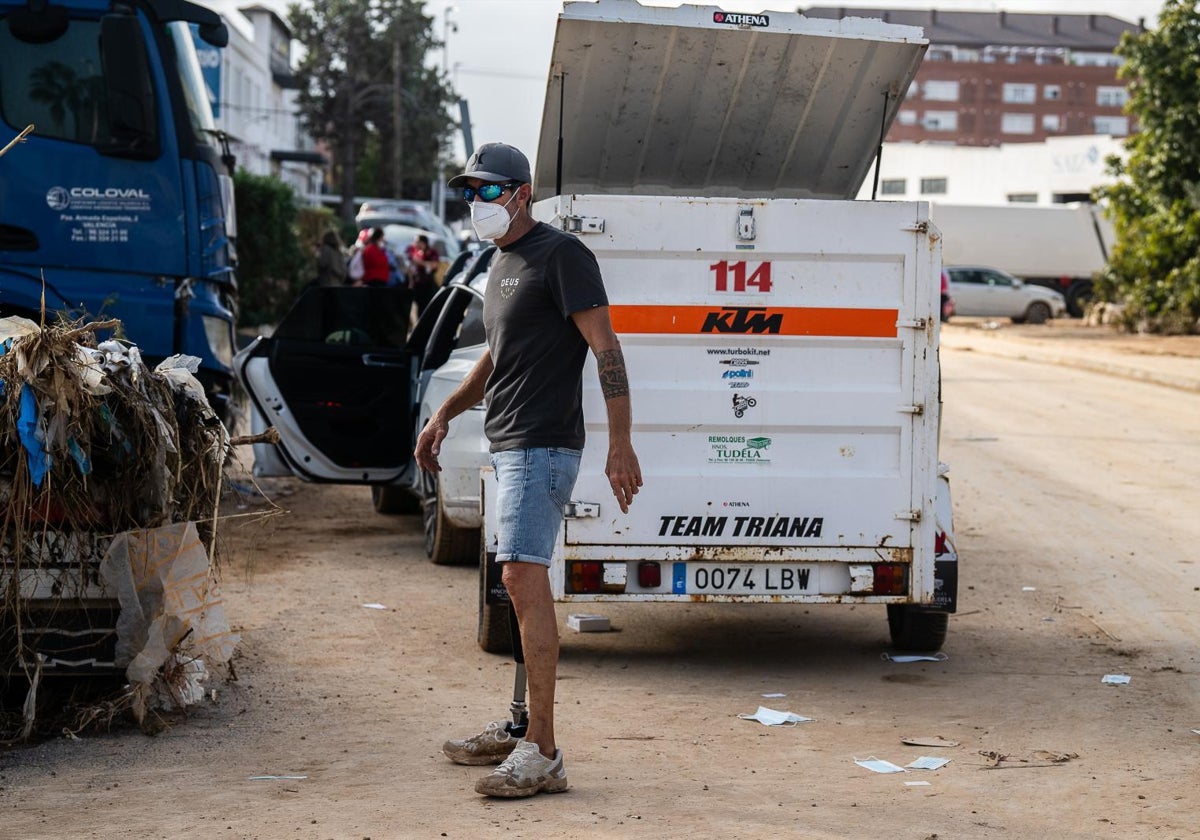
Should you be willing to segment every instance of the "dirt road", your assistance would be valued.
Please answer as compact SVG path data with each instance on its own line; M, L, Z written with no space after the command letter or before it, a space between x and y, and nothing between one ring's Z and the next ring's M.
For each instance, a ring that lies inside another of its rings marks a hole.
M475 645L476 571L432 566L423 559L417 521L373 514L366 491L288 483L287 516L227 527L226 609L243 634L235 681L214 680L218 695L155 739L129 729L0 753L0 838L410 838L561 837L770 838L1200 838L1196 785L1200 730L1200 572L1194 547L1200 544L1200 395L1080 371L950 349L943 352L945 407L941 457L951 465L963 591L942 662L901 664L881 660L888 636L882 608L652 604L605 607L617 632L583 636L564 629L558 715L572 791L513 803L482 800L472 790L481 769L456 767L440 757L439 744L506 713L514 666ZM853 761L874 756L903 765L923 754L953 759L940 771L878 776ZM767 727L735 717L763 705L816 718L797 727ZM905 746L904 736L940 736L960 743L950 748ZM1129 685L1103 685L1105 674L1129 674ZM299 779L249 780L256 775L303 776Z

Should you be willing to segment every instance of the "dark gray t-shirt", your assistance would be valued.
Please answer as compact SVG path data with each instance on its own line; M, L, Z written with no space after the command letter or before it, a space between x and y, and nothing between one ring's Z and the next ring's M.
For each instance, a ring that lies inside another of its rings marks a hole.
M578 238L539 222L526 235L502 249L490 266L483 313L489 351L495 368L486 384L486 432L492 452L522 448L549 447L583 448L585 436L582 409L582 371L588 349L570 314L608 304L596 258Z

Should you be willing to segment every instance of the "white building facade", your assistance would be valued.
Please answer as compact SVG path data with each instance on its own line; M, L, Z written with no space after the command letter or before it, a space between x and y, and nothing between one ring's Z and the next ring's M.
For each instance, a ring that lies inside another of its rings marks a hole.
M229 31L229 45L220 51L196 38L196 45L218 128L227 134L239 168L258 175L272 175L287 183L301 196L320 192L326 160L300 126L297 106L298 90L291 63L291 32L285 21L274 11L262 5L240 5L230 0L200 0L204 5L220 14Z
M1081 135L1047 139L1043 142L1002 144L990 147L957 146L927 143L885 143L883 149L877 198L881 200L925 200L949 204L996 205L1019 203L1045 206L1090 200L1091 190L1114 180L1105 172L1105 160L1111 155L1126 156L1122 139L1104 135ZM872 172L858 194L859 199L871 199L874 177Z

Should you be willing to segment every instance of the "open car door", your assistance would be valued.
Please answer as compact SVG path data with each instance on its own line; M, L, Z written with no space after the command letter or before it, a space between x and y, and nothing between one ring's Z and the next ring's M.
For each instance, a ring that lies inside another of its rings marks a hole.
M400 288L314 287L304 291L271 337L260 337L236 356L235 369L262 417L280 433L277 449L294 473L309 481L389 485L403 478L412 467L414 360L406 345L409 296Z

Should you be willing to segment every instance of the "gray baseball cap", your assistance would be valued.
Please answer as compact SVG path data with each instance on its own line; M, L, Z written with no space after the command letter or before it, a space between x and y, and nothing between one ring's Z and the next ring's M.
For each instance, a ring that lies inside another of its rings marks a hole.
M498 142L492 142L481 145L471 156L466 165L465 172L450 179L447 185L454 188L467 186L467 179L474 178L487 182L504 182L513 181L523 183L531 183L530 167L527 157L518 149L510 145Z

